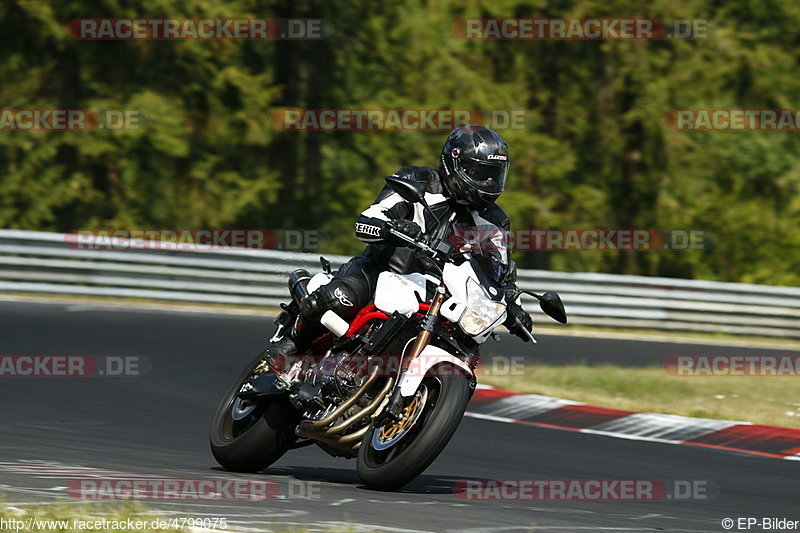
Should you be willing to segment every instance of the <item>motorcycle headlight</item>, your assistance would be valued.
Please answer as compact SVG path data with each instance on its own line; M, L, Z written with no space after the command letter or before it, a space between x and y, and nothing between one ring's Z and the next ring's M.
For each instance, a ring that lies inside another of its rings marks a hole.
M464 332L471 336L477 336L483 333L500 319L503 314L506 310L506 305L502 303L493 301L487 296L482 287L471 278L468 278L467 285L467 308L458 323Z

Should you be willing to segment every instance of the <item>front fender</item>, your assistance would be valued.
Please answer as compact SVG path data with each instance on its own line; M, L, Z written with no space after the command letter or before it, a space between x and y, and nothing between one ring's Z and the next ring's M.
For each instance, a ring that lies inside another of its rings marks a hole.
M469 366L463 361L437 346L429 345L410 363L409 367L401 376L399 382L400 392L403 397L409 397L416 393L423 379L430 369L439 364L447 362L452 364L464 370L469 377L474 375Z

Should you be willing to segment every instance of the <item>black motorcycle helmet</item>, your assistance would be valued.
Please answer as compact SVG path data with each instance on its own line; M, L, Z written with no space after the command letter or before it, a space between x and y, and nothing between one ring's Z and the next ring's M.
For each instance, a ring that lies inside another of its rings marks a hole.
M441 152L440 171L451 197L456 203L468 206L473 209L481 209L486 207L497 199L503 191L510 164L507 145L500 135L488 128L478 125L469 125L457 128L451 132Z

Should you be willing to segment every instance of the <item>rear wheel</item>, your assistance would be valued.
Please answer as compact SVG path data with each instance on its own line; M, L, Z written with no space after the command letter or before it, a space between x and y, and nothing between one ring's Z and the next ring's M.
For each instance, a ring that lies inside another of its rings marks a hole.
M210 444L213 455L220 465L228 470L240 472L257 472L269 466L284 454L296 439L292 431L296 418L296 411L285 398L277 398L255 402L241 399L237 395L244 383L253 376L265 372L271 372L264 361L265 354L262 353L251 362L238 377L225 394L215 413L210 434Z
M469 380L450 365L441 365L437 376L426 377L413 397L408 399L400 421L369 429L363 438L358 455L358 475L367 487L380 490L394 490L412 481L430 465L444 448L458 427L470 397Z

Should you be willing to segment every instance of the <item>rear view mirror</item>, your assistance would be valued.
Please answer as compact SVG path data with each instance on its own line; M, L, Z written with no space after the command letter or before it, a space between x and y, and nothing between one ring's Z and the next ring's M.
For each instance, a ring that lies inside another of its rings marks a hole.
M385 178L388 185L392 190L398 194L405 200L412 203L424 203L423 200L425 192L424 185L416 181L403 177L392 175Z
M555 320L563 324L567 324L567 318L565 309L560 297L556 292L548 291L540 295L528 290L518 290L513 299L514 301L519 294L524 293L539 299L540 307L543 312Z
M555 320L563 324L567 324L567 318L565 309L559 295L555 292L547 291L539 297L540 307L543 312Z

